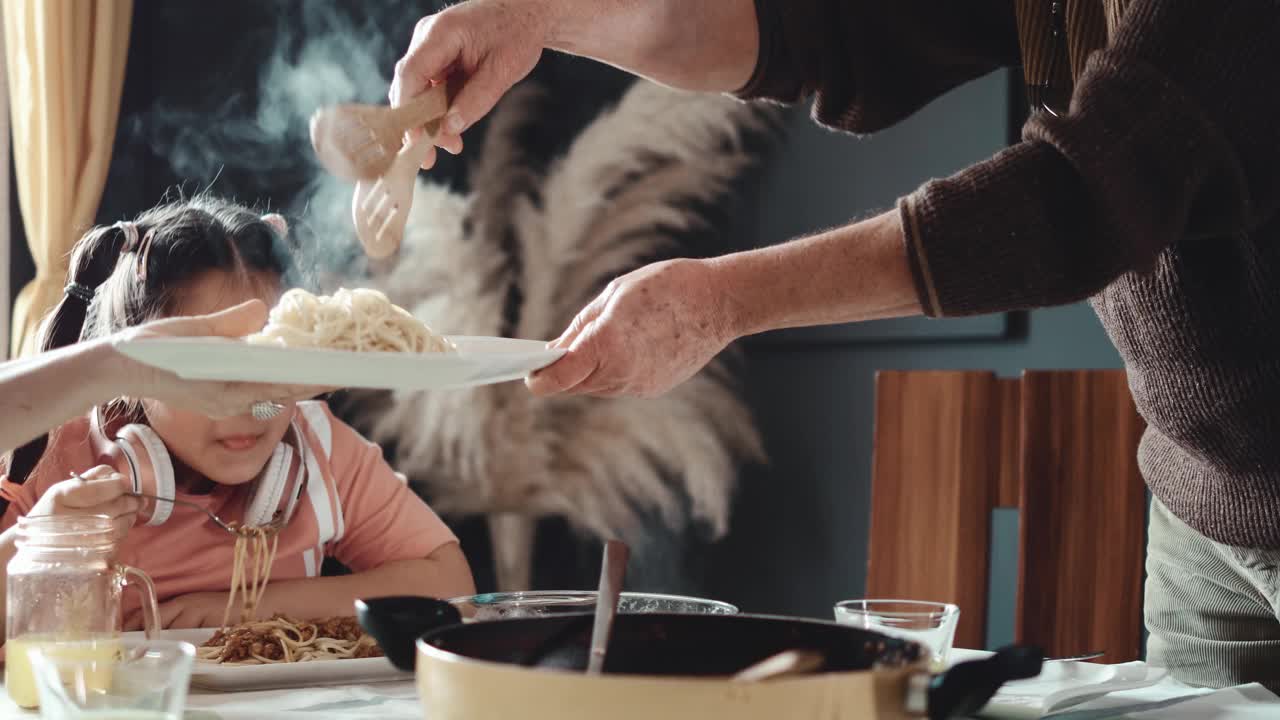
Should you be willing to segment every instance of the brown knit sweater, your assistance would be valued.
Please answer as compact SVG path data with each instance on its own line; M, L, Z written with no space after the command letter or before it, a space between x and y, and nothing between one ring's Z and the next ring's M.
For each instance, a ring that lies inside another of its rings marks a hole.
M1063 304L1089 298L1124 359L1135 401L1150 425L1140 448L1140 465L1151 489L1179 518L1215 541L1251 547L1280 548L1280 145L1280 4L1274 0L1131 0L1105 48L1094 53L1077 76L1068 111L1059 117L1037 112L1024 127L1022 142L949 178L932 180L900 201L908 255L921 302L931 316L955 316ZM948 89L997 68L1020 63L1013 4L1007 0L968 0L962 3L908 0L756 0L762 35L758 68L740 96L795 103L812 96L816 121L855 133L870 132L899 121Z

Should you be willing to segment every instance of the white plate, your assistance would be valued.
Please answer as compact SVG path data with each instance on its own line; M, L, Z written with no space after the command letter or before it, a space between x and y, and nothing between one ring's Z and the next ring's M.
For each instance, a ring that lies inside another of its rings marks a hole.
M412 674L399 671L385 658L352 659L259 665L231 666L196 660L192 673L191 686L198 689L224 692L374 683L399 681L413 678ZM167 630L160 633L160 638L188 642L198 647L215 634L213 629L194 630ZM125 637L142 638L141 633L126 633Z
M115 342L115 348L127 356L145 364L173 372L186 379L310 385L343 388L410 390L463 388L517 380L556 361L565 351L547 349L544 342L501 338L456 336L448 338L458 347L458 353L424 353L360 352L253 345L239 340L220 338L153 338Z

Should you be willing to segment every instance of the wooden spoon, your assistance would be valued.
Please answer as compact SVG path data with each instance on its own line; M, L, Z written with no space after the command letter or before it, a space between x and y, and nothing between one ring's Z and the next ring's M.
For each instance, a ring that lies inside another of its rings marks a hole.
M735 674L730 680L737 682L760 682L788 676L810 673L820 668L825 661L825 656L818 651L792 649L777 653L749 666Z
M595 611L587 668L587 675L600 675L603 670L609 638L618 607L629 556L629 548L624 542L610 539L605 545Z
M322 108L313 115L310 121L310 134L313 147L322 165L335 175L351 180L376 180L384 175L393 163L408 131L420 127L425 127L430 135L438 133L440 119L446 114L449 105L446 86L442 84L430 88L403 106L398 107L349 103Z

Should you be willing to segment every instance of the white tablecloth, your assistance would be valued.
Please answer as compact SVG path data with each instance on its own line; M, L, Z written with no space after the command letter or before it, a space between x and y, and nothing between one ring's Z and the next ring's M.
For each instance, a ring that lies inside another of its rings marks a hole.
M345 718L378 718L382 720L422 720L413 682L395 682L382 684L218 694L193 690L189 698L186 720L338 720ZM1138 690L1114 693L1049 716L1055 720L1097 720L1126 717L1135 720L1195 718L1211 717L1217 720L1249 720L1280 717L1280 698L1256 684L1215 691L1192 688L1167 678L1156 685ZM21 711L4 696L0 703L0 720L38 717L38 713Z
M324 720L344 718L378 718L382 720L421 720L422 713L417 701L416 687L412 681L324 688L220 694L193 692L189 699L186 720L245 720L264 718L287 720L302 718L309 720Z
M191 689L185 720L290 720L297 717L312 720L326 720L344 718L378 717L382 720L421 720L421 711L417 702L416 688L411 681L378 684L233 693L214 693ZM0 720L39 718L38 712L25 711L17 707L4 695L0 702Z

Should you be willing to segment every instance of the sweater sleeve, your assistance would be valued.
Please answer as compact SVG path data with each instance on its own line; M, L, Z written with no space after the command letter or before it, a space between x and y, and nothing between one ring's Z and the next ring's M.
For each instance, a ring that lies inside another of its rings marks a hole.
M1273 91L1280 61L1280 5L1249 0L1227 3L1133 1L1108 48L1094 53L1077 83L1068 112L1059 117L1037 112L1023 129L1023 142L948 178L931 181L900 201L909 259L923 306L929 315L965 315L1066 303L1093 295L1125 271L1149 269L1168 244L1251 232L1275 215L1280 194L1280 147L1274 128L1280 113L1280 93Z
M736 94L743 99L765 99L783 103L796 103L813 97L813 117L822 124L858 133L875 132L903 119L949 89L1001 67L1019 63L1019 50L1013 4L1005 0L973 0L960 3L910 0L755 0L760 45L754 76Z

